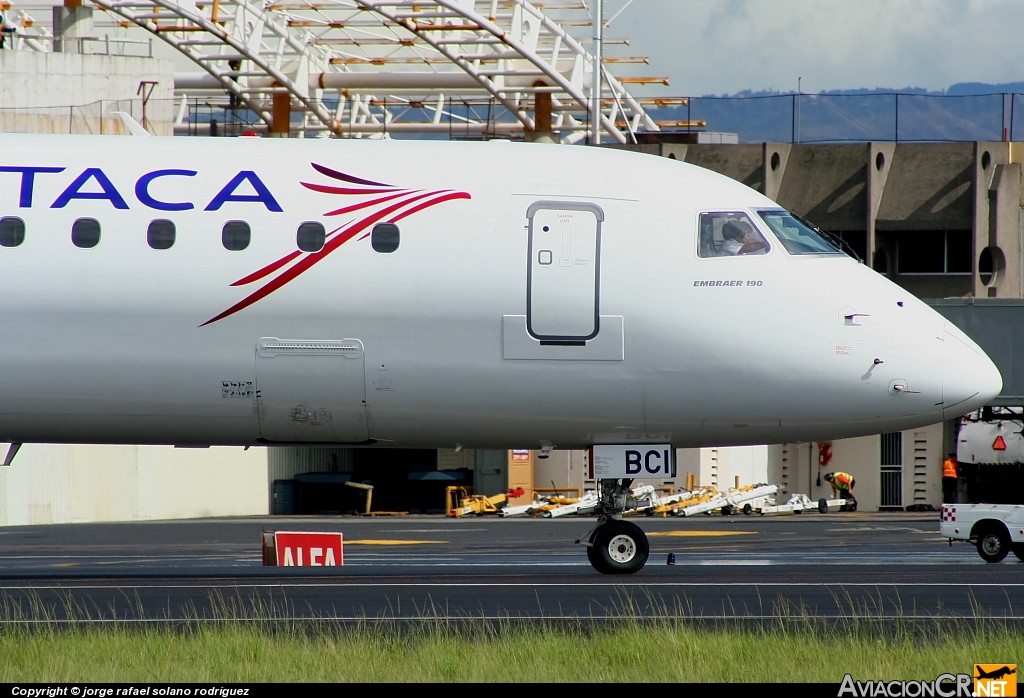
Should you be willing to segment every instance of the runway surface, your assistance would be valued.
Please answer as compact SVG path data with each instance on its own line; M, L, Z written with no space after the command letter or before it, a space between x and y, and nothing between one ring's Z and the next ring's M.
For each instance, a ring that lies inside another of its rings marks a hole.
M182 622L221 619L287 618L352 622L488 619L546 620L672 617L715 622L788 618L936 621L995 618L1024 623L1024 564L1012 556L999 564L987 564L968 543L950 544L938 534L938 513L856 513L772 516L629 517L648 533L651 549L648 565L635 575L602 575L591 569L579 538L584 538L595 520L587 516L556 519L422 516L362 517L266 517L112 524L80 524L0 528L0 622ZM264 531L340 531L344 539L344 565L337 567L279 567L263 565L262 543Z

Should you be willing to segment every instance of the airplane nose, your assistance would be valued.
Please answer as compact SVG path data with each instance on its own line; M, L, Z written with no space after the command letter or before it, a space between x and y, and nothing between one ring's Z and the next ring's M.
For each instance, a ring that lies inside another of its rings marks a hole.
M942 371L943 389L942 411L945 419L952 419L989 404L1002 391L1002 380L999 370L985 352L974 342L953 325L946 322L944 334Z

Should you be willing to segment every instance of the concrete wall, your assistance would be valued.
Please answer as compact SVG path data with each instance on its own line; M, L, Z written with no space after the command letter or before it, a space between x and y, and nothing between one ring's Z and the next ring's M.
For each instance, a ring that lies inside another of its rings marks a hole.
M0 467L0 526L60 523L171 519L242 515L263 515L269 512L266 450L218 447L206 449L181 449L153 446L67 446L26 444L20 449L11 466Z
M976 297L1001 298L1019 298L1024 296L1024 230L1021 213L1024 196L1022 189L1021 164L1024 159L1024 143L976 143L973 166L975 184L974 199L974 244L979 274L975 274L972 295ZM990 281L985 273L987 252L995 267Z
M564 489L566 494L570 490L584 490L586 453L582 451L561 451L555 450L545 459L534 458L534 486L545 490L558 489ZM497 492L478 492L481 494L492 495Z
M3 76L3 88L0 92L0 133L63 133L120 134L128 132L113 111L129 112L140 124L144 116L150 131L156 135L173 135L173 65L171 61L140 57L123 57L28 51L0 50L0 72ZM144 110L140 86L145 81L156 82Z
M702 486L714 486L720 491L726 491L732 488L760 484L773 484L768 479L768 446L743 446L699 449L700 459L700 468L698 484Z

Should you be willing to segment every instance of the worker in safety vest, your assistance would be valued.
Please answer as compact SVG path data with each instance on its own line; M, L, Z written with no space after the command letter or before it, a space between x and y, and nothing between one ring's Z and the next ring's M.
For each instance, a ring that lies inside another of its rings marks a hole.
M943 503L957 503L957 485L958 481L957 460L954 453L949 453L943 464L942 482L943 488Z
M0 49L5 48L7 36L10 35L16 34L18 30L17 24L13 23L7 14L0 14Z
M856 510L857 501L853 493L855 482L855 478L849 474L844 472L826 473L823 478L831 485L834 497L838 494L844 501L843 509L850 511Z

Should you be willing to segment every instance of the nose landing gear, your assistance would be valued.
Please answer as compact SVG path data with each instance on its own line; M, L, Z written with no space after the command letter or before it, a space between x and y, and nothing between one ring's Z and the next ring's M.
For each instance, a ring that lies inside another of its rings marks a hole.
M629 574L639 571L645 564L649 555L649 545L645 534L638 526L630 522L619 520L609 520L599 524L591 535L587 550L588 559L595 570L605 574Z
M599 484L600 503L596 511L600 514L596 527L587 536L587 557L595 570L604 574L631 574L637 572L646 564L649 554L649 544L645 533L635 524L621 519L631 497L630 492L631 479L617 480L601 480Z

